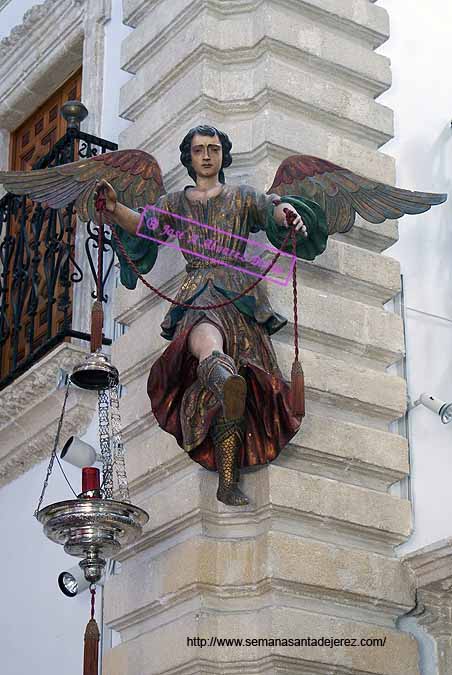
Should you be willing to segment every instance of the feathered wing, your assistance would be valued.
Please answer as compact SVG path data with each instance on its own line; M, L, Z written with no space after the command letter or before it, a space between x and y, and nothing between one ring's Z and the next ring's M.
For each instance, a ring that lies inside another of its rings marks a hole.
M96 216L93 194L97 180L105 179L114 187L120 202L131 208L154 204L165 191L161 171L157 161L152 155L137 149L127 149L102 154L75 162L45 169L20 172L0 172L0 182L8 192L19 195L27 195L36 202L44 202L51 208L62 208L74 201L77 212L82 221L95 220Z
M364 219L372 223L381 223L388 219L396 219L406 214L417 214L429 210L431 206L443 203L447 198L447 194L438 194L405 190L371 180L325 160L307 155L293 155L284 160L279 167L268 193L276 193L282 197L286 195L300 195L317 203L325 211L329 234L337 232L344 233L352 228L357 213Z

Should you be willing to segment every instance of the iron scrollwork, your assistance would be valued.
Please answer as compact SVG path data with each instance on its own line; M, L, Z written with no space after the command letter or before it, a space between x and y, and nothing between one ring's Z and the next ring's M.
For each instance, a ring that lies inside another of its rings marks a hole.
M0 389L5 387L46 353L70 336L88 340L90 335L72 330L72 304L71 285L83 282L83 271L74 256L75 222L73 204L58 210L47 208L27 198L7 193L0 201ZM116 144L71 127L62 138L57 141L48 153L33 165L33 169L40 169L72 162L77 158L89 157L118 149ZM89 223L85 246L91 271L95 281L97 273L93 258L97 258L97 225ZM113 264L113 253L109 238L105 236L103 244L103 255L108 257L102 284L103 301L108 300L103 290ZM105 338L105 343L110 344L111 340Z

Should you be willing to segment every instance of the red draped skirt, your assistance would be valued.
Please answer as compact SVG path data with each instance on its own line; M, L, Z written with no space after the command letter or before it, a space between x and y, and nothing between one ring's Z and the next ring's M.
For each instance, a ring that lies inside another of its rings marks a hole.
M188 339L191 329L201 321L213 322L223 335L223 350L234 359L241 375L247 381L247 393L245 415L245 435L240 460L241 467L261 465L273 461L300 428L301 418L293 415L290 404L290 386L283 378L277 363L275 352L265 325L239 311L234 304L213 310L196 310L196 304L209 305L224 301L224 297L210 283L207 288L178 321L170 344L152 366L148 380L148 392L153 412L160 427L174 436L179 446L189 453L190 457L207 469L216 470L216 466L213 443L208 432L215 415L221 414L221 404L198 381L196 372L199 361L189 352ZM168 315L162 325L168 326Z

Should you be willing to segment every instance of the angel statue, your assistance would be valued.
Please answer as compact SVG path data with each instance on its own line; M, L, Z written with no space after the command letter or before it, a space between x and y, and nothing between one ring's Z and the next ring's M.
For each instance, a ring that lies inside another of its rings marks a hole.
M287 323L287 319L273 310L262 283L240 296L252 283L245 263L242 270L231 264L247 249L249 234L262 230L276 249L283 245L290 225L295 226L296 257L311 260L324 251L329 234L349 232L357 213L372 224L423 212L445 201L446 195L407 191L370 180L325 160L305 155L292 155L282 162L267 193L248 185L226 184L223 169L232 165L231 142L226 133L205 124L191 128L180 144L180 158L194 184L167 194L156 158L137 149L120 150L52 168L25 172L0 172L0 181L9 192L28 195L52 208L61 208L73 201L79 217L85 221L96 218L95 200L101 191L105 198L105 218L121 245L111 239L119 258L121 283L130 290L136 287L137 273L146 274L154 267L160 244L175 237L186 261L186 273L175 299L182 304L170 306L161 325L161 336L171 342L152 366L147 387L153 413L161 428L172 435L193 460L219 474L217 499L229 505L246 505L249 500L238 487L240 468L265 464L275 459L301 426L301 416L292 408L289 386L281 374L270 337ZM206 238L212 239L227 252L221 262L199 254ZM142 219L152 232L152 239L136 235Z

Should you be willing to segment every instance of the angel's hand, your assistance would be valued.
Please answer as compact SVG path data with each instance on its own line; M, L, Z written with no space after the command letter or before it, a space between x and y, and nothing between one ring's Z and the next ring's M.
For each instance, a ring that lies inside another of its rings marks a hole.
M306 239L308 235L306 226L303 220L296 210L291 204L284 202L280 202L275 209L275 217L284 227L295 226L295 232L301 231L302 234Z
M94 191L94 199L97 200L100 192L103 192L106 200L105 207L106 211L113 213L115 211L117 202L117 196L116 192L112 186L104 179L96 182L96 187Z

